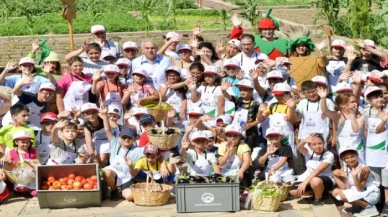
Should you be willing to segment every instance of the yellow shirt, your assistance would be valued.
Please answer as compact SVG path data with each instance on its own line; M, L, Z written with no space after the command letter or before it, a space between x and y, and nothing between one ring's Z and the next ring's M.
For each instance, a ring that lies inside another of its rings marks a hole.
M241 143L237 146L233 147L233 149L231 155L236 155L236 152L239 158L242 159L244 153L249 152L251 152L251 150L249 146L245 143ZM218 148L218 154L221 156L223 156L226 150L227 142L224 142L220 144Z
M281 113L286 114L289 118L290 114L290 110L286 104L276 102L271 104L267 107L265 113L267 116L271 114L277 113Z
M10 149L13 149L14 147L13 138L13 134L18 131L23 130L29 132L32 138L31 140L33 141L32 146L33 147L35 147L35 140L36 142L35 134L32 128L31 128L27 126L15 127L11 124L5 126L0 129L0 144L5 144L6 147Z
M144 157L140 159L136 162L135 167L135 169L143 170L148 171L159 171L161 167L161 162L158 160L154 165L150 165L147 161L147 158Z

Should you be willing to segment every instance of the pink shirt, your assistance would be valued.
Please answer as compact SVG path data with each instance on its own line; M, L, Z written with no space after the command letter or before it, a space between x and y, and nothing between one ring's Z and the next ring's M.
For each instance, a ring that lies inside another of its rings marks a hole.
M26 153L22 154L23 159L36 159L36 154L34 153L36 153L34 148L29 148L28 153ZM18 152L17 154L16 149L12 149L14 150L10 150L9 154L10 154L12 162L17 162L21 161L19 159Z
M57 82L58 87L61 87L63 90L63 95L65 95L67 93L68 89L73 81L86 81L91 84L92 84L92 77L88 75L84 74L80 77L72 73L68 73L60 78Z

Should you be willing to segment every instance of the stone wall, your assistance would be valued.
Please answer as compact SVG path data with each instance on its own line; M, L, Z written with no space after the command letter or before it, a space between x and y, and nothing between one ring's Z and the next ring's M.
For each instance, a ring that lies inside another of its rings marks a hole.
M9 59L19 59L27 55L31 50L31 41L34 39L41 39L45 38L48 39L47 45L54 51L56 52L63 58L70 50L69 35L38 35L36 36L22 36L0 37L0 66L5 66ZM145 32L121 32L119 33L107 33L107 38L118 42L122 45L125 41L135 41L140 45L141 41L147 38ZM209 41L214 42L218 39L224 39L226 42L231 29L226 31L218 29L216 30L205 30L202 36ZM88 34L74 34L75 49L79 48L84 40L92 40L92 35ZM153 31L149 32L150 38L154 39L161 47L162 43L163 37L168 31ZM179 33L191 35L191 31L179 31ZM188 43L188 37L183 40Z

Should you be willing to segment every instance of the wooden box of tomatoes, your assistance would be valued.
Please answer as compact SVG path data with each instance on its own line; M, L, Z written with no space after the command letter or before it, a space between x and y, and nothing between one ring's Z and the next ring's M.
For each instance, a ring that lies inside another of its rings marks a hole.
M99 182L100 178L98 170L98 164L81 164L77 165L45 165L37 166L36 175L36 180L39 204L41 208L49 208L53 209L62 208L80 208L101 206L101 199L100 186Z

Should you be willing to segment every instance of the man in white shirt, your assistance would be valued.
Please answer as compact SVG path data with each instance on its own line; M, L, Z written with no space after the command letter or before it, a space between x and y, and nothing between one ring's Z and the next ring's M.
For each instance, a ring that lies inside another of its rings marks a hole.
M238 61L239 61L241 65L241 69L244 71L245 75L244 77L249 77L249 71L254 68L255 68L257 64L263 61L268 60L268 56L266 54L255 51L254 47L255 45L254 36L250 34L243 34L240 39L241 43L241 51L243 51L232 58Z
M168 67L173 66L171 60L167 57L157 54L158 48L155 42L151 39L147 39L142 42L141 46L143 55L138 57L132 61L132 69L134 70L139 68L145 70L148 76L147 79L148 81L152 82L156 90L159 90L160 85L166 81L165 71Z

